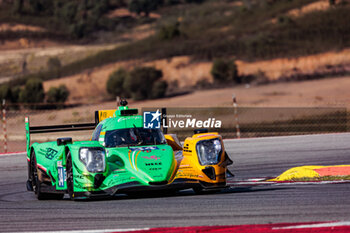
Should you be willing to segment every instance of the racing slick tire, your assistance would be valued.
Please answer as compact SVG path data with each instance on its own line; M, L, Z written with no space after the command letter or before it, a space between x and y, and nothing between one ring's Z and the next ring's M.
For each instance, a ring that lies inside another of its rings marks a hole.
M196 187L192 188L195 194L199 195L206 194L213 194L217 193L221 191L221 189L219 189L207 190L201 187Z
M69 196L71 200L74 200L74 187L73 170L73 166L71 154L70 150L67 154L66 159L66 172L67 178L66 176L67 182L67 191Z
M59 193L47 193L42 191L42 182L39 180L38 175L38 167L37 165L35 152L34 151L31 153L31 157L30 161L31 165L30 167L31 171L31 178L33 190L38 200L58 200L63 199L64 195L65 194Z

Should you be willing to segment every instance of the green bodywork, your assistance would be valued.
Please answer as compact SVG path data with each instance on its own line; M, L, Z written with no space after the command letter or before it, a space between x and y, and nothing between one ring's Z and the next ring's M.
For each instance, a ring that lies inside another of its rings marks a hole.
M27 149L28 162L31 158L31 153L35 153L37 165L50 178L51 184L57 191L63 190L67 190L66 173L66 156L70 152L72 159L74 192L81 193L97 193L105 191L111 194L115 193L124 188L149 186L155 183L160 183L169 181L176 172L177 167L173 149L169 145L165 144L139 146L105 147L105 137L106 131L129 128L135 128L143 127L143 117L138 115L124 115L120 112L129 108L126 106L122 106L114 113L114 117L105 119L97 125L93 135L97 134L98 140L92 141L78 141L59 146L57 142L34 143L30 146L30 138L29 121L26 119ZM92 173L88 171L85 165L80 159L80 148L102 148L105 152L105 171L100 173Z

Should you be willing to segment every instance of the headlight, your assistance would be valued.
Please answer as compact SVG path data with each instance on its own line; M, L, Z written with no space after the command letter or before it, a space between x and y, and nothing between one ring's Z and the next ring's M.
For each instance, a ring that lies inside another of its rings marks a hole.
M218 163L220 159L220 155L222 151L221 141L218 139L213 139L209 140L199 141L196 146L196 149L199 159L201 165L213 165Z
M105 152L103 148L81 148L79 153L80 159L84 164L89 172L96 173L100 172L104 172L105 168Z

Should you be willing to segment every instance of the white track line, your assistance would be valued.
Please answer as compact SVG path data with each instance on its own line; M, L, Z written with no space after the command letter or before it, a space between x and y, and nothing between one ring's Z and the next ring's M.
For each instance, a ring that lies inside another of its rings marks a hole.
M295 135L276 136L257 137L245 138L239 138L241 139L235 138L225 139L222 141L226 142L230 142L233 141L235 142L240 141L259 140L266 140L277 139L281 139L293 137L295 138L300 137L317 137L326 135L331 136L342 135L349 135L350 133L348 132L341 132L339 133L327 133L313 134Z
M346 226L350 226L350 222L332 222L328 223L323 223L313 224L301 225L293 226L283 227L273 228L273 230L284 229L295 229L312 228L316 228L329 227Z
M313 181L305 182L284 182L264 181L252 181L246 180L248 181L244 181L240 180L242 181L227 181L227 185L231 186L232 187L243 185L244 186L253 186L270 185L279 186L298 185L311 185L330 184L335 184L350 183L350 181L349 180L345 180L327 181L319 181L311 182Z
M0 153L0 156L8 156L19 155L23 155L27 153L24 151L22 152L16 152L4 153Z
M40 232L36 231L37 232L25 232L28 233L102 233L119 232L124 232L137 231L146 230L150 230L150 228L132 228L128 229L107 229L101 230L103 229L97 230L73 230L55 231L44 231Z
M333 184L346 183L350 183L350 181L348 180L336 180L334 181L318 181L312 182L314 181L304 182L277 182L273 184L276 185L306 185L311 184L309 185L322 184Z
M250 178L252 179L247 179L247 181L254 182L267 180L267 178Z

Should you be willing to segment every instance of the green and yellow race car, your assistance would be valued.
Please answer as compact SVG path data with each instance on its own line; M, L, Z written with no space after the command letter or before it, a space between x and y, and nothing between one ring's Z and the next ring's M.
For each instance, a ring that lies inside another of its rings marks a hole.
M198 192L202 192L206 190L221 189L226 187L227 165L232 163L225 151L221 136L217 133L209 133L201 129L191 137L186 138L182 147L176 136L171 134L163 134L160 128L147 128L144 124L143 115L138 115L138 109L129 109L125 100L122 105L115 110L103 110L95 112L95 123L46 126L30 126L28 117L25 118L27 145L28 177L27 191L34 191L38 199L62 199L66 192L72 200L106 196L111 196L121 193L130 194L143 190L157 191L162 190L179 190L191 188ZM70 131L77 130L94 130L90 141L74 141L70 138L58 138L57 141L31 144L30 139L31 134Z

